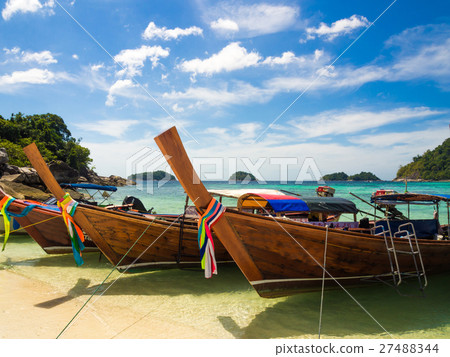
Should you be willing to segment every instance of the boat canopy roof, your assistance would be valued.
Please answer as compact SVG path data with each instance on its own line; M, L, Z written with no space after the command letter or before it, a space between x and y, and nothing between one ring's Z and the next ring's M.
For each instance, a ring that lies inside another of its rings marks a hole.
M115 192L117 191L117 187L113 186L105 186L93 184L83 183L76 183L72 184L68 183L62 183L59 185L63 188L71 188L75 189L79 188L88 189L93 189L107 191Z
M238 198L238 209L245 208L270 208L277 212L307 212L330 213L357 213L358 211L354 203L348 200L342 198L328 197L302 197L300 198L287 195L277 195L253 193L247 193Z
M303 197L300 199L304 200L310 209L311 212L326 213L358 213L358 210L355 204L351 201L343 198L335 197L314 197Z
M411 193L394 193L390 194L374 196L371 199L372 202L380 204L405 204L409 203L424 204L431 204L439 202L439 201L450 202L450 195L446 194L433 194Z
M239 197L238 202L238 209L242 208L247 209L249 208L254 209L265 208L272 209L276 212L309 212L310 210L306 203L300 198L286 195L255 193L247 193Z
M285 196L286 195L282 192L278 190L272 189L233 189L217 190L213 189L211 190L207 190L214 196L220 196L232 198L236 198L237 199L243 195L249 193L262 194L277 195L281 195Z

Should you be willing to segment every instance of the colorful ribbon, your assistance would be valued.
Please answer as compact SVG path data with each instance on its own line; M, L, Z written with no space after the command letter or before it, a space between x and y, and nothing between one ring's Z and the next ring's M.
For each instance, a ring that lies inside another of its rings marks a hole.
M37 207L41 207L46 208L39 204L32 204L24 208L22 212L18 214L8 211L8 207L16 199L6 194L0 202L0 211L3 216L5 228L5 236L2 248L2 252L4 250L10 234L11 232L11 222L13 226L13 231L20 228L20 224L13 217L19 218L24 217L33 209Z
M11 222L12 218L7 211L8 207L14 200L11 196L5 195L1 201L0 202L0 211L3 216L5 233L4 242L3 241L2 251L4 251L6 244L10 234Z
M74 214L78 203L72 199L69 193L66 193L62 199L58 201L58 206L60 207L63 218L64 221L68 230L69 236L71 240L74 257L77 265L82 265L84 262L81 256L81 252L85 248L83 243L85 239L82 231L75 223L72 217Z
M201 265L205 272L205 278L211 278L212 274L217 274L216 261L214 251L214 244L211 231L213 226L225 212L225 207L219 202L213 198L204 213L200 218L198 222L198 242L200 250L201 261Z

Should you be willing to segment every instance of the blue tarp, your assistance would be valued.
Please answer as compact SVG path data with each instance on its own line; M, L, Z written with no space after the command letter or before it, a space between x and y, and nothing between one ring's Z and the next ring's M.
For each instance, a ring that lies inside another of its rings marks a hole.
M303 212L301 211L309 212L310 210L306 203L303 200L299 199L294 199L290 198L292 199L266 199L275 212Z
M346 199L331 197L303 197L301 198L285 195L265 194L255 193L243 194L239 199L238 206L258 208L258 205L251 202L255 199L251 196L256 196L265 200L275 212L308 212L331 213L337 214L338 213L357 213L358 211L354 203ZM245 205L244 201L248 202Z
M117 191L117 187L113 186L105 186L93 184L86 184L82 183L74 184L65 183L61 183L60 186L63 188L72 188L77 189L75 188L93 189L113 192Z

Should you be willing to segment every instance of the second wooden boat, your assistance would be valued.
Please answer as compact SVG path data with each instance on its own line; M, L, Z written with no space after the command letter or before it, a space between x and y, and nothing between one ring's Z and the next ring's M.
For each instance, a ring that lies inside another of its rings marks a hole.
M61 214L56 206L39 204L40 206L33 209L26 216L15 218L22 228L21 231L28 233L45 252L49 254L60 254L72 252L72 247L69 235ZM18 214L22 213L26 208L35 203L25 200L16 199L9 205L8 210L13 213ZM84 252L93 251L99 251L91 240L87 239L85 242L85 248ZM0 189L0 202L7 194Z
M398 285L407 275L417 277L420 290L427 286L426 274L450 271L450 241L422 239L416 239L406 226L399 232L384 232L378 236L304 224L273 217L263 217L258 215L227 209L222 218L218 220L213 229L217 236L228 251L250 283L262 297L273 297L320 289L324 280L325 287L337 287L337 285L358 285L367 283L368 279L393 279L393 284ZM181 184L199 211L203 212L213 199L196 174L182 144L175 127L154 138Z
M153 215L137 214L133 215L117 211L108 210L104 208L79 203L73 216L74 220L96 245L109 261L120 270L139 267L157 267L200 266L200 257L197 239L197 227L195 221L190 222L182 219L182 215L173 217ZM31 144L24 149L25 153L45 184L55 197L60 200L65 194L54 178L41 156L35 144ZM217 262L232 262L231 257L220 242L216 246L216 254Z

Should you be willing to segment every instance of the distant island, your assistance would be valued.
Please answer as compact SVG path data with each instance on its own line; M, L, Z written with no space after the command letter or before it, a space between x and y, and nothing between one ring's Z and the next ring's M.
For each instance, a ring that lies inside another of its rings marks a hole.
M175 176L172 175L162 170L158 170L156 171L150 172L146 172L135 174L129 175L128 178L129 180L136 181L136 179L144 180L144 181L148 180L152 180L159 181L167 177L170 177L170 180L176 180Z
M238 171L231 175L229 180L236 181L242 181L247 180L252 181L256 181L256 180L255 176L250 173L249 173L242 171Z
M428 150L422 155L415 156L412 162L404 166L401 166L397 173L395 180L399 181L407 179L410 180L428 180L433 181L446 180L450 180L450 138L448 138L440 145L433 150Z
M338 172L336 173L329 174L322 176L323 180L328 181L381 181L376 175L370 172L361 172L358 174L352 175L350 176L343 172Z

